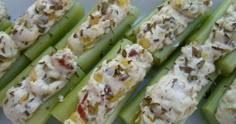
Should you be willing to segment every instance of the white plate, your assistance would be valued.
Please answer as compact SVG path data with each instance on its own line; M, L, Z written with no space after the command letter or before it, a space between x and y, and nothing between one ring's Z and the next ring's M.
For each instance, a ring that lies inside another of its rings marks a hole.
M8 8L11 18L13 21L18 17L23 14L23 12L36 0L0 0L4 2L5 2ZM140 8L141 14L139 18L140 19L146 15L154 9L161 1L162 0L132 0L134 1L134 5ZM199 111L196 111L188 120L186 123L189 124L205 124L205 123L200 115ZM85 12L88 12L96 3L96 1L94 0L78 0L83 6L85 10ZM9 120L6 119L1 108L0 115L0 124L11 124ZM213 8L222 0L213 0L214 4ZM51 123L55 124L58 123L58 122L54 120L50 120L49 123L51 124Z

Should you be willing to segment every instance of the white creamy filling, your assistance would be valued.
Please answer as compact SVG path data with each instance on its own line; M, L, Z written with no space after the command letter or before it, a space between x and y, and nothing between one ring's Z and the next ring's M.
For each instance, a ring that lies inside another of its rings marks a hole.
M0 1L0 24L2 20L6 18L7 18L8 14L7 13L7 9L4 3Z
M60 50L51 56L47 55L42 58L31 71L28 77L22 81L18 83L15 87L10 88L7 92L6 97L3 104L3 110L6 116L15 124L23 124L26 120L32 116L32 115L42 103L52 96L60 90L66 85L67 79L69 77L75 72L76 68L76 58L70 50L66 48L67 49Z
M0 32L0 78L3 75L6 70L11 64L15 60L19 53L18 52L17 46L16 46L14 41L9 37L9 35L4 32Z
M207 9L207 8L211 6L211 4L202 4L206 1L195 1L191 2L192 1L186 0L189 2L177 0L171 0L166 2L161 6L157 8L158 10L156 14L149 20L145 22L140 26L140 30L138 34L137 35L137 42L147 49L151 52L154 52L161 49L165 46L169 45L176 41L176 37L183 32L187 28L188 24L201 15L204 14ZM176 7L172 5L179 4L177 5L182 4L186 6L187 3L188 5L190 1L191 3L195 10L190 9L184 9L184 12L178 10L181 8L176 8ZM189 13L193 13L191 12L194 11L194 17L189 17Z
M112 0L114 1L98 0L97 10L92 13L87 19L86 21L82 23L78 29L78 31L72 34L68 39L68 47L72 49L72 51L78 55L79 55L86 50L89 49L94 46L94 45L102 35L106 34L110 32L127 16L129 7L130 7L130 0L125 0L127 1L121 0Z
M23 16L18 18L15 22L10 34L13 39L21 50L25 49L29 46L34 43L37 38L48 31L55 23L58 19L64 15L66 11L70 9L72 5L70 0L38 0L28 8Z
M104 61L101 66L97 67L91 75L87 85L78 93L79 98L79 102L77 110L69 119L65 121L66 124L79 123L84 123L82 122L91 123L104 123L109 116L116 108L120 101L122 101L129 91L138 84L138 82L142 81L147 71L151 66L153 60L152 56L148 51L144 49L138 44L129 45L124 48L126 49L121 49L118 54L114 59Z
M220 57L236 49L236 45L235 34L236 29L233 28L236 17L231 13L236 13L235 9L231 9L235 4L228 8L234 12L229 12L223 17L216 22L208 39L205 44L201 45L188 45L182 48L182 56L178 57L172 69L155 84L147 88L146 94L144 100L140 105L141 109L140 115L137 121L139 123L147 124L154 123L158 123L169 124L177 122L184 119L192 114L199 102L197 98L198 94L202 89L203 87L207 85L209 81L208 77L211 73L215 71L215 67L214 62ZM232 122L232 120L226 120L235 116L235 114L229 116L225 118L224 123Z
M217 120L218 120L220 124L235 124L236 122L236 94L235 96L236 92L236 80L235 80L232 85L231 85L229 90L226 91L226 92L221 99L219 103L219 105L217 109L216 115L215 115Z
M185 15L191 18L195 18L204 14L208 9L208 7L212 5L212 1L210 0L170 0L171 5L176 9Z

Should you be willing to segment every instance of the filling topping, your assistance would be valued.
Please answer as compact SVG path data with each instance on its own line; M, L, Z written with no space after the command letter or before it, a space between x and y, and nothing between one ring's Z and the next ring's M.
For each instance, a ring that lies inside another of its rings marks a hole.
M74 33L69 37L68 42L68 47L71 48L73 52L77 55L78 55L94 46L95 43L101 36L110 32L127 16L129 7L130 7L130 0L98 0L97 10L92 13L87 19L84 23L81 24L77 32Z
M31 71L28 77L27 77L20 82L14 87L13 87L7 91L6 98L4 101L3 108L5 114L13 123L17 123L21 124L25 123L25 119L26 120L31 117L31 116L43 102L63 88L67 81L69 77L75 73L76 67L76 58L70 50L66 48L67 49L60 50L51 56L49 55L44 56L35 66Z
M23 16L19 18L15 21L15 24L10 34L13 39L16 43L16 44L19 48L20 49L25 49L29 46L34 43L37 38L48 31L55 23L55 22L63 16L67 10L69 10L72 5L70 0L38 0L28 8Z
M209 77L210 74L215 71L215 67L214 62L220 57L236 49L236 45L235 34L236 28L233 28L236 18L236 16L231 16L236 14L236 9L232 9L236 4L230 6L228 13L223 17L216 22L208 39L205 44L201 45L195 45L191 44L182 48L182 55L176 60L174 65L172 69L155 84L147 88L144 100L140 105L141 110L139 118L138 117L137 122L147 124L157 123L164 124L169 124L177 122L184 119L193 113L199 101L197 97L202 88L207 85L210 80Z
M18 55L18 51L17 46L16 46L14 41L4 32L0 32L0 77L2 76L7 69L11 64L13 62L14 62Z
M66 124L89 123L104 123L111 113L115 110L118 105L124 98L127 94L130 91L141 81L143 80L146 73L151 66L153 60L152 56L148 51L144 49L138 44L129 45L124 49L120 49L117 56L113 59L104 61L101 66L97 67L91 75L87 85L80 91L78 95L79 99L79 103L77 109L77 111L73 113L69 119L65 121Z
M163 5L157 8L159 10L158 11L150 20L145 22L140 26L140 30L137 36L137 42L145 48L149 50L150 52L154 52L163 48L164 46L169 45L176 41L176 37L180 34L187 28L188 24L189 23L206 12L207 8L211 6L211 1L209 0L178 0L170 0Z

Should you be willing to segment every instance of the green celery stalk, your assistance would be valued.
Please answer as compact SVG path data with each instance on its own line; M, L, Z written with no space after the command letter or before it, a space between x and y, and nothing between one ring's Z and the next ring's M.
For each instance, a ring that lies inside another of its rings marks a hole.
M46 47L52 46L60 40L65 34L68 31L74 26L81 17L83 14L83 9L81 5L77 2L74 2L74 4L72 8L49 30L49 32L43 35L29 48L12 64L6 72L0 79L0 90L4 88L7 84L25 68L37 57L45 50L48 48ZM63 30L61 29L63 26Z
M0 26L0 31L4 31L11 27L12 25L11 21L7 19L5 19L1 21Z
M138 16L139 14L139 10L136 8L134 7L130 8L130 9L128 14L120 24L112 30L113 31L100 37L94 46L94 47L86 51L79 56L78 55L78 60L77 62L80 67L87 73L95 66L98 61L98 60L102 58L104 53L108 52L108 51L122 36L130 27L135 20ZM95 7L87 14L83 18L59 43L55 45L56 50L57 49L60 49L66 46L67 42L67 40L73 33L77 31L78 28L88 17L93 12L98 9Z
M51 47L50 47L45 51L43 51L45 52L41 55L33 62L29 65L18 75L16 77L10 82L2 89L0 91L0 104L2 107L2 103L5 98L6 94L6 93L8 90L9 89L14 86L21 81L23 81L21 80L26 78L24 77L27 77L29 73L35 64L46 54L51 54L56 51L55 50L55 49Z
M102 58L104 53L107 53L110 48L120 39L129 28L131 28L132 23L135 21L139 14L139 12L137 8L133 7L129 10L129 12L128 14L124 19L112 32L105 35L98 39L98 41L96 45L91 49L82 54L78 59L78 62L81 68L86 72L88 72L96 65L97 61L98 60ZM87 57L90 56L90 58Z
M78 68L76 74L72 76L70 80L69 79L65 87L60 91L47 100L46 102L41 105L33 115L31 118L26 121L26 124L33 124L31 123L38 124L42 124L46 123L51 116L50 112L54 107L54 106L58 104L59 102L58 96L62 95L63 96L64 96L69 92L71 91L73 87L77 85L77 83L81 81L85 75L85 73L79 68Z
M119 118L125 123L130 124L134 123L134 122L137 117L139 113L139 104L143 99L145 97L146 87L154 84L159 81L161 77L165 75L174 64L175 60L177 59L180 54L180 50L177 50L173 55L160 66L157 71L155 75L148 83L145 87L141 89L135 97L121 110L119 114Z
M70 116L76 109L76 107L78 103L78 99L77 95L78 91L80 91L87 83L89 79L91 74L92 74L93 70L91 72L86 75L80 83L69 93L67 95L64 100L64 102L59 103L51 112L51 113L55 118L61 122L62 122L70 117ZM131 44L131 42L127 40L122 40L122 41L117 43L111 50L97 65L97 66L101 65L101 63L105 60L110 59L115 57L120 48L124 48L127 44ZM113 116L112 118L114 118ZM110 119L109 121L111 121Z
M234 74L233 74L229 76L225 77L219 81L217 86L206 101L203 104L200 109L201 111L201 113L206 121L210 124L219 124L219 123L215 117L215 114L217 110L217 108L221 98L227 90L227 86L230 86L232 84L233 80L235 83L236 81L235 79L235 81L234 80L235 78L236 74L235 72Z
M201 25L201 23L207 19L209 15L208 11L206 14L196 19L191 23L188 26L185 30L184 32L183 32L179 35L177 37L173 44L166 46L163 47L163 49L155 51L153 54L154 59L154 63L158 65L159 65L165 61L171 54L173 52L178 48L178 46L182 45L184 43L184 39L189 35L196 29ZM130 40L134 42L136 42L137 41L136 36L139 33L140 27L143 23L151 19L153 15L154 15L158 12L158 8L160 7L158 7L155 9L147 16L137 24L129 31L126 33L125 37ZM161 4L160 6L162 6Z
M47 122L51 115L50 116L50 111L59 101L58 96L60 95L64 96L80 81L85 75L81 68L78 67L76 71L76 75L75 73L70 79L70 76L66 86L60 91L54 95L46 101L36 110L31 118L26 121L26 124L30 124L34 122L34 123L38 124L42 124ZM52 47L49 47L47 50L36 59L21 73L13 80L2 90L0 92L0 98L1 106L6 94L7 90L15 85L21 81L26 77L27 77L34 66L42 57L46 55L50 55L56 52L56 49Z
M236 63L235 59L236 55L236 50L234 50L234 51L219 59L216 64L219 69L220 69L221 73L225 75L229 75L233 72L236 67Z
M74 27L78 22L81 18L83 15L83 9L80 3L74 1L73 4L72 8L57 22L55 23L51 29L47 33L43 35L32 45L24 52L24 55L28 57L32 61L41 54L44 50L48 48L48 46L54 46L66 33L70 31L70 29Z
M25 67L27 67L31 62L32 61L28 59L25 55L22 55L18 57L15 62L13 62L6 72L0 79L0 91L2 91L5 86L9 84L7 83L11 83L9 82L14 79L16 75L17 76L20 72L21 74L21 71L25 69Z
M190 41L187 43L194 42L200 44L205 42L208 37L212 27L217 20L224 15L224 13L233 0L228 0L223 2L225 3L223 4L222 4L217 8L221 8L216 10L215 9L214 14L211 15L206 21L207 23L204 23L201 29L199 30L187 40ZM146 89L145 91L145 86L132 100L131 102L127 104L125 108L122 109L119 115L119 117L123 122L128 124L133 123L134 123L135 119L137 119L137 116L139 112L139 105L145 96ZM179 56L177 55L172 56L169 61L166 62L168 63L164 63L163 68L160 68L157 72L153 79L149 82L148 82L147 86L149 86L159 81L161 77L165 75L165 74L169 71L165 69L173 66L175 59ZM203 89L199 94L199 98L203 98L202 97L209 88L211 86L211 82L210 81L209 85L204 88ZM218 75L218 72L215 73L211 75L213 81ZM184 120L180 122L177 123L183 123L186 121ZM208 26L206 26L206 24L210 25Z

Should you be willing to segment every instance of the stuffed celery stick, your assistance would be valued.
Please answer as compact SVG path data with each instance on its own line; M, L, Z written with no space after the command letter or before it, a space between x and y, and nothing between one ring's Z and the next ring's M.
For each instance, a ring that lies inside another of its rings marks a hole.
M28 123L24 121L28 121L32 117L34 117L34 114L37 113L41 114L41 119L33 123L45 123L50 116L49 112L50 106L51 108L58 102L58 96L60 100L60 95L64 95L62 88L64 88L67 83L70 82L70 77L74 75L76 71L80 70L77 66L76 60L76 56L72 54L71 49L65 48L55 52L51 56L50 54L46 54L41 58L36 63L33 67L29 66L30 69L26 69L26 70L22 75L26 74L25 78L21 78L19 82L14 82L15 86L11 87L6 93L6 97L3 102L2 106L4 112L8 119L9 119L14 123ZM82 78L78 78L77 77L78 81ZM16 80L19 80L19 76ZM70 85L72 84L67 84Z
M233 124L236 122L235 117L235 111L234 113L236 101L235 100L235 93L236 77L236 73L232 74L232 75L225 77L218 82L216 83L218 84L216 88L214 88L214 90L201 107L201 113L207 121L210 124Z
M150 82L150 86L145 90L147 91L143 90L121 111L120 116L124 122L129 123L135 123L135 121L138 123L176 123L180 121L185 120L195 109L200 99L209 86L208 79L211 75L210 74L215 71L214 63L219 57L224 55L235 49L235 41L231 39L235 36L233 29L228 28L233 24L231 18L236 18L233 16L234 10L233 12L234 3L231 6L232 0L227 0L212 15L206 23L211 25L215 24L212 30L208 39L206 39L200 39L206 35L205 33L209 31L209 27L205 26L197 32L198 36L191 39L194 41L194 38L197 40L196 41L189 45L182 48L182 53L175 61L171 68L166 74L158 73L156 78ZM212 80L217 76L216 72L211 79ZM225 32L220 32L222 27L225 29ZM229 9L225 12L229 5L231 5ZM215 37L215 32L217 33L217 37ZM226 13L224 17L221 16ZM218 19L221 17L222 17L219 21ZM208 31L204 31L205 28ZM219 24L221 27L218 27ZM200 97L196 97L199 95ZM181 110L177 109L180 108Z
M208 9L212 4L211 0L199 0L195 1L175 0L167 0L146 18L142 21L138 23L135 27L126 34L126 37L131 40L138 43L148 50L153 54L154 60L156 64L160 64L165 61L168 57L176 48L182 44L185 38L205 20L208 14L206 14Z
M139 45L138 44L128 45L132 43L126 40L122 41L124 42L119 42L105 57L69 94L65 98L65 102L60 103L54 108L52 112L53 116L62 122L65 121L65 123L112 123L116 117L120 109L124 104L131 92L141 80L142 80L152 64L153 59L150 53Z
M50 46L53 45L61 39L73 26L79 20L83 13L83 10L80 4L72 0L38 0L28 8L23 16L18 18L9 33L9 35L14 42L17 47L15 49L21 55L15 58L16 60L15 62L11 62L11 64L8 64L7 70L4 70L4 72L0 72L1 75L3 75L0 80L0 90L8 83L28 65L45 50ZM63 30L60 29L63 27Z
M130 0L125 1L119 0L108 1L104 0L99 0L97 4L82 20L63 40L63 42L55 46L58 50L66 44L72 50L74 54L78 56L78 63L83 70L87 72L94 66L101 57L102 54L106 52L115 43L116 43L119 38L128 30L139 14L138 9L132 6Z
M0 1L0 31L4 31L9 28L10 28L11 24L10 19L9 21L9 16L8 16L6 7L4 3Z

